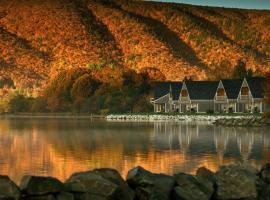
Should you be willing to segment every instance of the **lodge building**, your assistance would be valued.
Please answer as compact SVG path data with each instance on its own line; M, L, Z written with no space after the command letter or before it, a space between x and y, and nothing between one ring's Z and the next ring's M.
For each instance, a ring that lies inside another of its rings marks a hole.
M195 81L173 82L157 82L155 85L154 94L154 98L151 99L151 102L154 106L154 112L159 113L204 113L208 112L223 113L261 113L270 108L264 101L263 90L262 90L264 78L260 77L252 77L254 78L234 79L227 79L216 81Z

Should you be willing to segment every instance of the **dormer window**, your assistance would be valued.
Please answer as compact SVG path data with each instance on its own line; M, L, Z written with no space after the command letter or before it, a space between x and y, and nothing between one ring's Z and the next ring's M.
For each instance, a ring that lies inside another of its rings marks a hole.
M223 88L219 88L217 91L217 96L225 96L225 90Z
M247 87L242 87L241 91L241 95L245 96L249 95L249 88Z
M181 96L184 97L188 97L188 91L185 89L181 91Z

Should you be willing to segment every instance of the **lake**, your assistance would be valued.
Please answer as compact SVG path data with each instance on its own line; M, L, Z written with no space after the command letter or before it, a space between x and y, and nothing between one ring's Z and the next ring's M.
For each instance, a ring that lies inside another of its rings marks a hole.
M149 123L115 122L108 122L100 120L48 119L6 118L0 118L0 174L8 175L18 183L22 176L26 174L52 176L56 177L63 181L69 177L74 172L90 170L91 169L108 167L118 169L124 178L130 168L140 165L152 172L173 174L179 172L195 173L198 167L204 166L214 171L221 165L231 163L237 161L248 162L256 167L260 167L264 163L270 161L270 136L268 128L243 128L219 127L206 123L187 123L183 122L177 123L167 123L163 122Z

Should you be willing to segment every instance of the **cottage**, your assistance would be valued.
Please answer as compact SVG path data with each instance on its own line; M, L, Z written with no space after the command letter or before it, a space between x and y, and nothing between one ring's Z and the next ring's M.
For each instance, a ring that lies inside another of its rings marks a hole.
M180 91L182 87L182 82L157 82L155 85L154 95L155 95L154 99L151 100L151 102L154 106L154 112L159 113L178 112L178 106L179 102L178 102Z
M254 113L259 112L263 112L270 108L270 106L265 104L263 95L262 86L264 78L260 77L254 77L256 78L234 79L225 79L218 81L194 81L174 82L157 82L155 86L155 97L150 101L154 106L154 112L161 113L175 112L184 113L196 113L215 112L219 113L226 112L240 112L238 113L250 112Z
M237 101L238 96L241 89L242 83L243 83L243 79L237 79L235 80L220 80L216 93L215 98L215 106L214 111L217 112L236 112L239 110L237 106L238 106Z
M179 101L180 105L180 112L199 112L197 113L206 112L212 110L214 111L214 97L218 86L218 82L216 81L185 81L183 84L182 91L181 89Z
M265 78L258 77L256 78L248 78L244 79L242 84L240 92L238 96L239 112L263 112L267 109L268 105L266 105L263 101L264 97L263 96L262 86L264 79Z

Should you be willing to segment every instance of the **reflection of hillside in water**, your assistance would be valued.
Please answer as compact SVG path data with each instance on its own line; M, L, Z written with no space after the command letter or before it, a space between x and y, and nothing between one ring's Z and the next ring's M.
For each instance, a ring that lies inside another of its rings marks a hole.
M205 166L215 171L219 165L239 160L248 160L255 165L260 165L262 162L270 160L269 156L270 138L265 129L230 128L218 127L206 124L162 123L147 124L129 123L116 123L96 122L92 123L86 120L2 120L0 122L0 173L9 175L14 179L18 181L23 174L49 175L58 177L63 180L76 171L86 170L94 168L105 167L112 167L118 169L124 177L128 170L136 165L140 165L152 171L167 173L174 173L180 171L189 172L193 172L200 166Z

